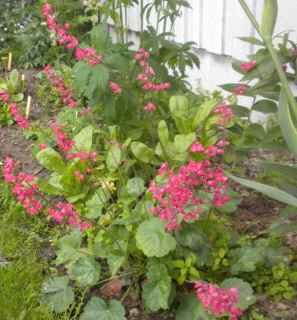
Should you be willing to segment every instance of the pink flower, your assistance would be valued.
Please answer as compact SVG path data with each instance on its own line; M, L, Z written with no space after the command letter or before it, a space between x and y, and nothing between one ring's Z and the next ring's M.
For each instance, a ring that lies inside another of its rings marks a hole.
M122 93L122 90L120 85L114 82L110 81L109 80L109 85L110 89L114 94L119 95Z
M67 153L67 152L71 150L74 144L74 141L67 137L67 135L63 132L62 128L58 126L55 122L51 122L50 126L54 133L56 137L56 142L60 150Z
M13 103L12 102L9 106L9 111L11 115L20 128L25 129L27 129L29 126L29 121L24 117L20 114L17 104Z
M197 142L195 143L193 143L191 147L191 152L196 153L203 153L205 150L204 146L201 144Z
M215 114L220 115L220 117L218 123L219 124L223 126L227 125L234 117L234 114L231 108L231 106L225 103L224 103L217 105L213 112Z
M16 180L16 178L14 174L15 167L15 163L13 159L9 157L6 157L4 162L3 171L4 181L8 183L14 183Z
M225 315L229 315L230 320L238 320L243 313L243 311L236 306L239 300L239 293L237 288L221 288L216 285L200 281L195 283L194 287L196 292L197 299L201 302L204 308L209 312L216 317L220 317Z
M42 13L45 17L46 16L53 14L53 10L52 6L48 3L45 3L42 7Z
M225 194L228 186L228 180L221 168L215 167L207 159L199 162L191 161L187 164L180 167L177 173L170 169L167 163L163 164L159 170L158 174L163 182L158 184L154 181L151 182L149 190L157 204L152 210L152 214L159 216L160 219L166 222L166 229L170 231L178 229L182 221L189 222L198 219L203 209L201 205L208 201L207 199L201 199L197 194L197 189L213 194L213 205L218 207L223 205L230 200Z
M248 72L252 70L256 67L257 63L254 59L253 61L251 61L244 63L240 64L240 69L244 72Z
M81 152L72 153L68 153L66 156L67 159L69 160L76 159L80 159L82 161L86 161L91 160L89 161L96 162L97 160L97 153L95 152L91 152L79 151Z
M47 145L43 143L39 144L39 149L42 150L46 149L47 147Z
M161 91L168 90L171 86L172 85L168 82L160 83L155 83L151 80L156 74L155 70L151 67L148 61L148 60L150 56L149 52L144 49L145 48L141 48L134 54L134 58L142 69L142 72L138 75L136 79L141 82L142 82L142 86L143 90L148 91L160 92Z
M239 95L243 95L247 92L248 88L246 85L239 85L235 87L232 91L234 94Z
M84 176L81 172L77 170L77 171L74 172L74 175L77 179L78 180L81 182L84 181L85 177Z
M66 49L71 50L75 49L75 56L77 60L81 60L86 59L90 65L96 65L102 62L102 56L96 53L96 50L93 48L79 48L79 43L78 39L69 32L70 27L69 23L64 23L64 25L60 25L57 21L55 17L53 7L47 3L42 6L42 14L46 21L48 28L56 35L58 44L64 46Z
M76 59L79 61L83 60L87 60L90 65L96 65L102 63L102 56L96 53L96 50L93 48L77 48L75 54Z
M14 173L15 169L15 163L13 159L9 157L7 157L4 162L3 173L4 178L5 182L12 186L12 192L18 202L21 204L28 214L32 215L36 215L41 211L43 207L41 202L38 198L38 192L39 192L37 184L35 182L36 178L33 176L24 172L20 172L17 174Z
M64 82L63 78L59 77L55 72L53 68L49 65L47 65L43 70L46 75L48 79L59 95L61 99L64 104L71 108L73 108L77 107L78 103L73 96L73 93L71 89L67 87L65 83Z
M148 112L154 112L156 109L157 108L156 105L151 102L147 103L144 107L144 110Z
M53 208L49 208L48 211L49 216L57 223L59 224L66 223L76 228L78 228L82 231L86 230L92 226L90 223L81 221L79 213L75 210L75 209L73 205L67 202L58 202Z
M9 102L10 98L9 94L7 93L9 92L1 91L0 92L0 100L3 100L1 101L5 103Z

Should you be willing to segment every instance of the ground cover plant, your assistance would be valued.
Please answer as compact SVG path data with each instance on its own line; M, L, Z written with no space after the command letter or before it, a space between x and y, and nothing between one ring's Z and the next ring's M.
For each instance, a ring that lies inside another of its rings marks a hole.
M242 38L261 47L249 62L234 61L234 68L244 75L241 83L222 86L231 93L226 96L219 92L207 94L195 93L187 82L186 71L188 67L199 67L199 60L192 51L192 43L180 44L170 40L170 33L182 7L189 7L188 1L152 1L145 7L142 1L107 1L102 5L88 0L76 7L68 0L59 5L55 2L34 3L44 22L43 34L51 40L53 56L39 63L43 68L24 76L15 70L3 74L0 83L0 111L2 151L0 261L1 301L14 297L9 304L0 302L0 315L5 319L108 319L112 320L137 319L251 319L295 319L297 274L295 233L296 229L295 167L291 152L295 152L295 100L287 82L295 76L295 45L284 35L277 51L271 42L277 15L277 1L266 1L260 27L243 0L240 3L262 38ZM138 3L142 10L140 46L134 49L129 42L129 33L124 26L124 11ZM260 145L264 153L257 156L285 163L264 162L265 172L257 175L257 183L248 172L252 167L246 165ZM254 111L280 115L271 118L266 126L250 122L250 113ZM254 102L252 111L237 104L240 95L265 98ZM261 192L279 202L264 198L253 192L247 192L240 184ZM150 20L152 10L160 12L155 25ZM277 148L283 152L280 158L273 151ZM73 24L67 20L75 20L79 16L79 23ZM33 94L33 103L26 98ZM284 122L293 124L287 129ZM286 71L287 63L293 71ZM144 29L144 18L149 26Z

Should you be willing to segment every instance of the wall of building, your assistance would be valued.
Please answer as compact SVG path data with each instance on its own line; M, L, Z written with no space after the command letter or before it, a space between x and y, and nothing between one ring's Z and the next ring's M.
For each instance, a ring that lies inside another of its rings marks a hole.
M239 75L232 70L231 65L232 57L239 59L244 59L255 50L254 46L239 40L238 37L245 36L255 36L255 32L239 4L237 0L189 0L193 9L185 9L182 15L176 23L175 30L175 37L176 41L181 42L194 41L196 45L195 49L201 61L201 70L189 70L190 81L194 87L200 86L210 90L216 89L218 85L239 80ZM277 28L277 32L291 30L291 39L297 41L297 21L296 17L297 13L297 1L293 0L279 0L279 16ZM140 28L140 12L139 8L134 8L128 12L126 19L130 30L138 31ZM260 20L264 0L245 0L255 14ZM131 38L136 40L135 36Z

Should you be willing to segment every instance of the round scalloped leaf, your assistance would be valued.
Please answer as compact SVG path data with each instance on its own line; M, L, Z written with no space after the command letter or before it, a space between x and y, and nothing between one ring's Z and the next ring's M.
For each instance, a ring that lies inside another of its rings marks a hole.
M79 286L83 287L92 286L96 284L100 278L101 268L100 264L92 257L83 256L69 266L69 274L70 278L76 281Z
M119 301L113 300L106 302L103 300L99 298L95 297L93 297L88 303L85 308L83 313L80 318L80 320L126 320L125 314L125 310L121 303Z
M176 246L176 242L174 238L168 233L165 230L164 222L157 218L153 218L149 220L142 223L138 228L136 235L136 243L138 248L143 251L144 254L148 257L162 257L167 255L170 251L174 250Z
M222 287L227 288L237 288L239 292L239 301L237 305L237 307L243 310L247 309L250 306L256 302L256 299L253 293L253 290L249 283L246 282L239 278L231 278L224 280L221 284Z
M69 285L69 281L68 277L56 277L48 280L44 283L42 289L41 294L41 302L50 306L55 312L60 313L66 311L71 304L73 303L74 299L74 293L72 289Z

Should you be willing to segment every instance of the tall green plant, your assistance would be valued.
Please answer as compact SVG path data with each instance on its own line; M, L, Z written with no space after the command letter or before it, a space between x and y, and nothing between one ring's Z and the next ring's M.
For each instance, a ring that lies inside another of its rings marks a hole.
M281 88L279 100L278 112L278 118L281 129L289 150L295 155L297 155L297 125L296 121L297 115L297 108L296 101L278 55L273 44L273 35L277 19L278 11L278 0L265 0L261 24L259 24L249 7L244 0L238 0L241 6L262 40L265 47L268 51L281 84ZM230 176L231 178L245 186L258 191L272 198L290 205L297 206L296 197L282 190L256 182L250 181L232 176ZM290 169L297 171L296 167L290 167Z

